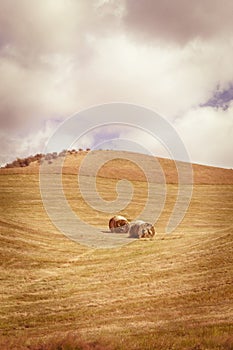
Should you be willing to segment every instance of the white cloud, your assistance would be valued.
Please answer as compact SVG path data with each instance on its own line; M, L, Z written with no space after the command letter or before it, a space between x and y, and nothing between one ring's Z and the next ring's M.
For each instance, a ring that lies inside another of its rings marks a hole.
M49 0L45 2L39 2L35 0L23 0L19 3L3 0L1 4L0 23L1 27L0 40L0 122L4 154L2 156L6 161L13 154L14 158L40 147L40 142L45 143L45 121L53 119L63 120L75 112L93 105L116 101L143 105L162 114L177 126L195 159L200 159L204 163L231 165L231 142L227 137L219 140L218 151L202 152L202 157L198 158L198 154L201 150L190 131L198 128L193 114L195 110L204 129L200 144L208 149L217 130L232 129L232 117L218 117L223 112L197 107L210 99L218 85L222 89L227 88L233 76L233 41L231 19L232 2L227 0L222 3L208 0L193 2L178 0L173 2L148 0L140 2L126 0L118 2L110 1L101 1ZM87 139L83 144L92 143L94 139ZM25 146L20 150L18 140ZM182 14L185 9L186 17Z
M217 165L223 167L233 167L232 153L233 147L233 102L227 110L217 109L209 107L201 108L197 108L190 111L180 119L176 121L176 127L185 144L186 147L190 155L192 162L211 165L213 166Z
M16 135L13 133L8 133L0 132L1 144L0 166L4 166L5 164L14 160L17 158L22 158L30 156L28 155L33 155L37 153L43 153L44 148L48 139L50 138L53 133L55 128L56 128L57 122L52 120L47 120L42 127L38 130L31 131L30 133Z
M233 74L233 66L229 64L233 57L232 43L230 39L224 43L217 41L206 43L198 40L190 43L184 48L164 46L151 46L141 45L132 41L126 36L121 35L108 38L95 40L93 44L96 54L95 58L91 61L87 69L80 68L77 73L81 84L78 88L78 94L83 107L101 103L116 101L133 103L146 106L159 112L171 120L193 107L206 102L212 95L217 85L227 86Z

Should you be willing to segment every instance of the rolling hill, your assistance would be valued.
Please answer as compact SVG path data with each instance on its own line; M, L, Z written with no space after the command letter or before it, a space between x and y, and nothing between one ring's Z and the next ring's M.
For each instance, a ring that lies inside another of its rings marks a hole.
M139 166L135 165L130 159L135 161L140 164L146 164L150 167L151 164L156 167L156 163L158 172L160 166L165 176L167 183L174 184L178 183L177 170L177 165L187 167L187 163L178 161L176 162L170 159L155 157L147 155L123 151L92 151L90 153L93 158L99 162L106 158L106 164L99 171L98 176L106 178L112 178L117 179L126 178L130 180L141 181L146 181L145 176ZM233 169L228 169L195 164L191 164L193 171L193 183L198 184L233 184ZM89 151L68 151L64 161L63 170L63 174L77 174L84 158L88 155ZM38 174L40 161L33 161L28 166L24 167L17 166L9 168L0 168L0 174ZM44 162L51 163L51 168L56 167L59 156L55 156L55 158L50 157ZM91 176L93 171L90 165L91 163L91 158L89 162L89 167L84 175ZM113 160L107 161L109 157ZM63 152L63 158L65 153Z
M1 205L0 232L0 277L1 281L0 302L0 349L74 350L81 349L130 349L229 350L233 348L233 304L232 300L233 270L233 170L193 165L194 177L192 200L182 221L173 233L165 234L165 228L173 209L178 191L176 166L173 161L166 159L156 159L158 172L154 180L156 184L162 171L166 179L166 200L163 210L156 223L157 234L154 240L138 240L126 245L112 249L96 249L78 244L70 240L55 227L48 217L42 203L39 185L39 165L36 160L27 167L0 169ZM138 160L138 164L146 163L147 169L152 169L153 158L148 156L110 151L95 151L100 163L106 156L112 158L97 173L96 184L99 194L106 200L113 200L116 196L116 184L119 179L128 178L134 187L133 201L119 212L132 220L141 212L146 200L146 179L140 167L121 157ZM64 158L63 177L64 192L71 209L84 220L94 227L107 227L109 215L90 207L82 198L77 181L77 174L88 152L76 152ZM80 175L88 179L95 175L95 162L90 161L82 171ZM60 159L53 159L50 165L51 172L56 171Z

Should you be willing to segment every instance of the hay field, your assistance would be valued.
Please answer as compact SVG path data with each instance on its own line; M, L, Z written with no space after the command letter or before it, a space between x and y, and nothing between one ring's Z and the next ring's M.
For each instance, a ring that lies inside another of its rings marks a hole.
M169 169L173 165L164 159L167 173L170 177L170 182L167 186L167 196L164 210L156 225L158 233L154 240L140 240L116 249L92 249L71 241L58 231L48 218L40 196L37 165L22 169L4 169L0 171L1 202L0 237L0 277L1 281L0 300L0 349L70 349L144 349L229 350L233 348L233 286L233 237L233 171L206 167L205 172L201 166L195 165L195 179L192 200L185 217L175 232L170 235L163 233L175 202L177 191L177 184ZM82 218L99 227L107 226L106 217L103 213L88 209L82 200L78 189L73 190L77 180L74 169L76 160L70 156L63 180L65 193L71 206ZM131 180L135 189L134 202L121 213L132 219L136 215L145 200L145 182L131 166L126 164L127 171L122 174L136 174ZM97 180L97 188L104 199L114 199L116 180L106 168ZM110 164L109 169L118 165Z

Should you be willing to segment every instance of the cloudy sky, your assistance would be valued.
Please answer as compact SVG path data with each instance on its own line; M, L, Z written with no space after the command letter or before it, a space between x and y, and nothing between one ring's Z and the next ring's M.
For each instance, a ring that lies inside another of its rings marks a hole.
M125 102L144 106L157 112L168 120L175 128L184 142L193 162L226 167L233 167L233 26L233 0L43 0L0 0L0 120L1 164L42 151L46 142L57 127L71 115L92 106L112 102ZM85 138L84 147L92 147L97 140L93 136ZM115 138L121 137L126 131L119 127L114 134Z

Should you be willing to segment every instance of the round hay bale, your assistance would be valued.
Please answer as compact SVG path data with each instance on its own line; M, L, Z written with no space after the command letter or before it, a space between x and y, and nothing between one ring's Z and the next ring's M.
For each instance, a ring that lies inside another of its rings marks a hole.
M145 222L141 220L137 220L130 223L129 230L129 237L134 238L153 238L156 232L154 227L152 224Z
M129 224L128 220L124 217L119 215L116 215L110 219L109 222L109 228L111 232L118 233L127 233L129 230Z

